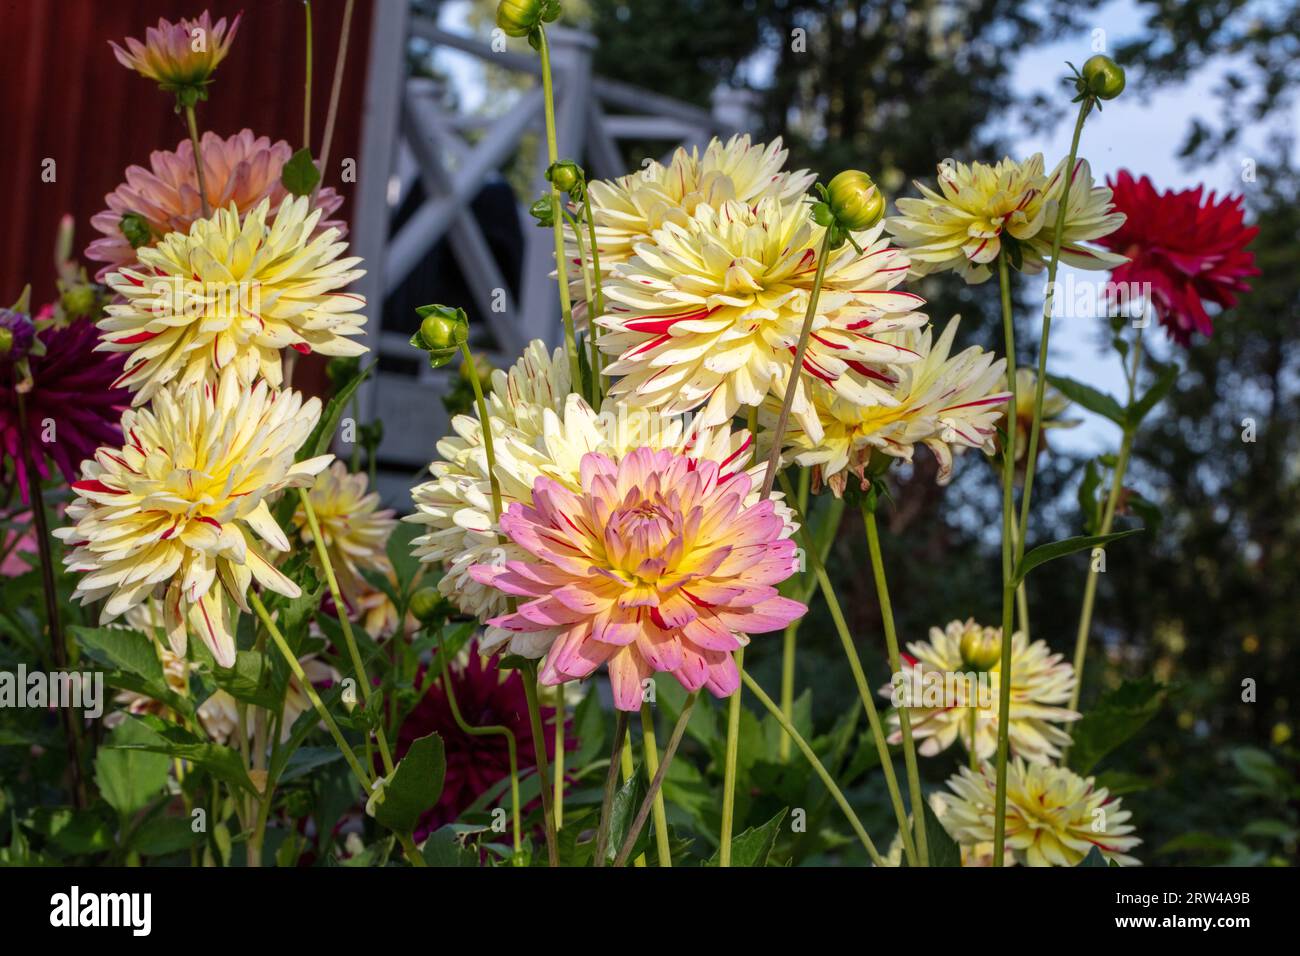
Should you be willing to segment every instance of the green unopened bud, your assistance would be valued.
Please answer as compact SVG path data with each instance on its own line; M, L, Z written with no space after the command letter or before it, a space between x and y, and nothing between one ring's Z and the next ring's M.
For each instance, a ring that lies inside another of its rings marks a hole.
M418 589L411 596L409 610L420 623L426 624L446 618L451 608L449 603L436 587L427 586Z
M553 163L545 172L546 179L550 182L561 192L570 194L575 200L582 200L582 188L585 182L584 172L577 164L569 160Z
M431 366L436 369L447 363L459 350L462 343L468 341L468 319L462 309L433 304L417 308L416 312L422 319L420 329L410 340L413 346L424 349L429 353Z
M999 662L1001 654L1001 630L988 627L981 627L970 621L966 627L960 640L959 647L964 665L976 671L988 671Z
M1102 54L1097 54L1088 59L1083 65L1081 73L1083 86L1079 88L1079 93L1088 92L1103 100L1113 100L1124 90L1126 83L1125 71L1112 59Z
M524 37L529 35L543 22L553 22L561 12L558 0L501 0L497 8L496 17L497 25L510 37Z
M884 197L867 173L857 170L846 170L835 176L830 182L826 195L827 204L837 223L845 229L851 231L861 231L876 225L883 216L885 209Z
M128 212L121 217L119 224L120 231L134 249L148 245L152 239L152 232L148 222L142 215L132 212Z
M78 318L90 315L95 310L97 302L97 296L95 288L87 283L71 286L62 293L60 303L66 315L70 318Z

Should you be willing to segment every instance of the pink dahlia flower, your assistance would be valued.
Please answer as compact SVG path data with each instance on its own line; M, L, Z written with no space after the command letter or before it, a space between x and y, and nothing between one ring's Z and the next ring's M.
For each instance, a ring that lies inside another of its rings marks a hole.
M174 151L153 151L149 169L133 165L126 170L126 181L105 197L108 208L92 216L91 225L104 235L88 244L86 258L106 263L96 275L101 281L108 273L137 262L136 252L120 228L123 215L133 213L145 219L151 231L150 247L169 232L185 231L203 215L190 141L182 140ZM203 134L200 150L203 162L210 209L223 209L234 203L242 217L268 197L274 211L288 194L279 177L294 150L283 140L272 143L267 136L256 137L246 128L225 140L210 131ZM324 212L315 234L332 227L346 234L346 223L330 218L342 204L342 196L331 188L322 188L315 197L313 208Z
M163 90L178 93L186 89L198 90L198 99L206 99L205 89L218 65L227 55L239 25L242 14L236 16L228 29L224 16L214 26L206 9L198 19L182 19L174 23L160 18L156 27L148 27L144 43L132 37L125 38L126 49L112 41L108 41L119 63L146 78L155 80Z
M1171 338L1183 345L1189 344L1193 330L1211 336L1213 322L1205 307L1206 300L1226 309L1236 304L1237 295L1249 291L1248 277L1258 275L1254 254L1245 248L1259 230L1245 225L1241 197L1203 197L1203 187L1158 193L1147 176L1136 181L1128 171L1121 170L1111 185L1113 205L1128 218L1118 230L1095 241L1128 257L1130 261L1112 270L1114 283L1150 283L1152 305Z
M81 461L93 457L97 447L121 445L120 417L131 401L129 390L111 387L122 371L123 357L119 355L104 356L93 351L99 340L98 330L91 320L74 320L66 326L48 325L37 333L45 353L28 355L31 386L24 396L27 445L39 479L44 480L51 474L48 462L51 458L69 483L79 480ZM17 373L13 364L0 362L0 456L12 462L21 498L26 502L31 478L24 469L14 378Z
M770 499L744 506L752 482L746 473L721 475L717 463L639 447L616 463L600 453L587 453L581 460L581 487L576 492L542 476L533 483L533 506L516 503L501 517L500 528L535 560L509 561L502 566L474 565L473 577L523 601L516 611L488 622L512 631L549 632L553 639L539 677L548 686L589 676L606 662L617 708L637 710L642 702L642 681L656 672L669 672L690 692L705 687L718 698L735 692L740 678L731 653L748 643L748 634L778 630L807 611L804 604L779 596L776 586L796 571L795 545Z

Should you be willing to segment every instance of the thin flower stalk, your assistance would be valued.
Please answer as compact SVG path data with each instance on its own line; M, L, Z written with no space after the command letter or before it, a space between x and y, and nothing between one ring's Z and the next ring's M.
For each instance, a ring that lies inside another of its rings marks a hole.
M691 713L699 696L699 690L688 695L673 730L658 769L651 780L648 792L629 830L615 862L615 866L620 868L625 866L649 815L655 795L660 792L664 778L684 734Z
M672 868L671 852L667 830L666 810L662 789L655 793L652 803L653 820L658 858L660 867ZM660 764L653 716L648 705L643 703L640 713L647 779L653 779L658 772ZM740 696L738 691L732 698Z

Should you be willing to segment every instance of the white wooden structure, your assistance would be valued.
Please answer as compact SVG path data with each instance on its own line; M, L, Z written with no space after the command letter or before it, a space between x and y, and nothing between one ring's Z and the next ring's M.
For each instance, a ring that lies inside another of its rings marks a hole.
M381 0L373 5L357 196L352 223L352 243L368 271L360 286L371 307L366 343L375 356L415 357L407 336L384 327L382 303L445 237L496 345L492 363L504 368L533 337L558 342L560 323L551 231L535 227L526 208L544 189L545 150L539 150L533 189L519 200L525 246L517 302L469 206L485 182L514 159L526 134L544 137L540 61L524 39L502 42L451 32L410 11L403 0ZM639 165L641 157L625 157L618 143L630 139L702 146L711 138L748 126L749 93L729 89L714 92L712 113L646 90L592 76L591 62L595 41L590 35L553 26L548 29L555 85L559 156L578 160L594 179L620 176ZM439 395L458 363L449 368L406 375L385 370L374 375L360 394L361 421L383 420L380 489L389 503L403 509L408 503L411 478L433 458L435 442L449 430ZM503 113L489 120L443 107L435 80L407 75L407 45L411 36L470 55L491 66L537 78ZM427 199L394 233L390 225L391 216L418 179Z

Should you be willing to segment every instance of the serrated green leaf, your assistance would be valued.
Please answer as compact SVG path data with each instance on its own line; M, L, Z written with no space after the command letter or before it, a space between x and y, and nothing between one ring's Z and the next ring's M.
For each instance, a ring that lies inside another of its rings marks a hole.
M638 765L629 779L616 791L611 805L608 843L605 854L607 863L614 863L627 837L632 822L643 801L646 789L642 767ZM634 859L648 844L648 838L652 824L648 824L642 828L629 859Z
M314 163L310 150L304 147L295 152L282 168L281 182L285 189L295 196L308 196L321 180L321 175Z
M731 867L764 867L768 865L770 857L780 833L782 823L789 809L783 807L778 813L765 823L758 827L748 829L732 838ZM718 866L720 861L720 849L706 862L705 866Z
M485 831L486 827L468 827L449 824L438 829L428 836L422 849L423 860L431 867L477 867L479 863L479 849L468 838Z
M230 668L213 667L211 676L216 685L236 699L270 710L276 709L284 693L285 684L273 665L272 659L255 650L242 650L237 652L235 664Z
M152 684L164 685L163 669L152 640L140 632L121 628L72 626L68 629L88 655L99 662L135 675Z
M399 763L385 788L383 801L375 807L374 816L380 823L398 832L408 832L414 828L421 815L436 804L443 788L446 768L443 742L435 732L416 740Z
M114 745L117 749L161 754L193 763L220 780L248 792L255 792L241 756L233 749L204 741L180 727L150 716L136 719L155 733L153 739Z
M1048 374L1048 381L1070 400L1084 408L1104 417L1122 427L1126 426L1127 418L1125 409L1114 397L1088 385L1068 377Z
M1138 528L1102 535L1078 536L1038 546L1026 553L1017 567L1013 579L1014 583L1019 584L1031 570L1049 561L1084 550L1090 550L1138 533L1144 529Z
M942 824L927 801L923 801L924 811L924 820L930 867L958 867L962 866L960 848Z

